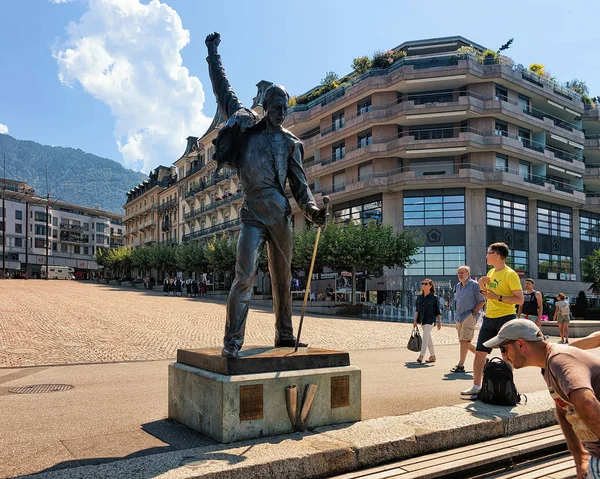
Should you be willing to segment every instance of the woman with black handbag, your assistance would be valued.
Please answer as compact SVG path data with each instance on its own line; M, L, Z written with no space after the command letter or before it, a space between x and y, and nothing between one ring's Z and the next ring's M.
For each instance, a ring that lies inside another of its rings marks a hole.
M423 331L423 335L421 351L419 356L416 362L423 363L426 351L429 349L430 356L425 362L430 363L434 363L436 359L433 342L432 343L431 332L437 320L437 330L441 329L441 313L437 296L435 294L435 287L432 279L424 279L421 283L421 293L417 298L416 305L416 309L414 317L413 327L417 327L418 323L422 325Z

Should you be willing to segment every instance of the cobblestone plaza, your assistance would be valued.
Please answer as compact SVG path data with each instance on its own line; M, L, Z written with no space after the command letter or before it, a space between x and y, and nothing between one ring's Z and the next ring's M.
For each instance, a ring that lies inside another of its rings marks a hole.
M0 367L154 360L175 358L177 348L219 347L222 343L225 318L225 304L214 300L164 296L158 291L147 291L128 287L70 281L7 280L0 283ZM411 330L411 324L349 318L306 316L302 336L313 347L348 350L405 347ZM269 310L250 309L245 345L272 345L274 337L274 316ZM457 343L454 327L445 327L434 333L435 344L448 344ZM299 317L296 313L293 323L297 331Z

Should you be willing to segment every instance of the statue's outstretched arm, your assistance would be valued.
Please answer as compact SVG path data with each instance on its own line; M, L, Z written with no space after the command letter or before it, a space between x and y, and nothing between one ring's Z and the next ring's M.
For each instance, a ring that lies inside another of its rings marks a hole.
M243 107L234 92L227 78L222 64L221 57L218 53L218 46L220 43L220 34L215 32L208 35L205 41L208 51L207 61L209 66L209 73L212 85L213 91L217 99L218 104L225 121L235 113L235 112Z

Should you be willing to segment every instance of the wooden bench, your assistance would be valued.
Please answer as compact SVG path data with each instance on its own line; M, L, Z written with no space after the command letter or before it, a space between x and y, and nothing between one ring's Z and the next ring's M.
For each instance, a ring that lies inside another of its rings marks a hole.
M571 456L567 455L533 464L527 463L535 453L542 455L546 449L550 454L566 450L566 444L559 425L516 435L504 437L490 441L409 459L369 469L354 472L335 477L335 479L386 479L390 478L409 479L418 479L452 477L467 478L476 475L481 477L516 478L524 479L549 478L561 479L575 477L575 467ZM518 470L512 468L519 463L523 463L525 467ZM488 470L486 475L481 473ZM532 470L526 469L533 466Z

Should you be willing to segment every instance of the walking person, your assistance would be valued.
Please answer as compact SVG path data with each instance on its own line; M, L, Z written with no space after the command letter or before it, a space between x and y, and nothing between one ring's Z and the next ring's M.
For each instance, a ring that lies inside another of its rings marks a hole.
M564 293L559 293L557 296L557 301L555 305L554 320L558 322L560 338L559 344L568 344L568 331L570 320L570 307L568 302Z
M416 306L414 317L413 327L416 327L418 323L422 325L423 331L422 348L419 356L416 362L423 363L428 348L430 355L425 362L430 363L434 363L436 359L433 342L431 336L431 332L437 320L437 330L441 329L441 315L438 298L435 294L435 287L432 279L424 279L421 283L421 294L417 297Z
M485 299L479 291L480 289L478 282L470 278L470 267L465 265L457 268L457 274L459 281L455 287L454 294L454 302L456 326L460 346L459 359L459 363L450 370L454 373L464 373L465 369L464 364L469 350L475 355L475 346L472 344L477 320L477 316L485 304Z
M523 292L523 298L524 296L523 304L518 307L518 318L528 319L534 321L537 326L541 329L541 317L543 313L543 300L541 292L534 289L535 281L528 277L524 282L525 289Z
M486 275L478 280L481 294L486 298L486 311L478 337L473 365L473 384L469 389L461 391L461 395L470 396L475 396L480 392L483 376L483 371L488 354L492 352L491 348L484 346L485 342L494 337L505 323L516 318L516 312L515 305L521 305L523 301L523 293L519 277L515 271L506 265L506 260L509 255L509 247L504 243L493 243L488 249L486 256L487 264L493 267Z
M169 279L167 276L164 280L163 285L163 295L167 296L169 293Z
M494 337L485 342L486 347L500 349L503 359L516 369L532 366L541 368L543 376L555 405L555 415L564 434L567 446L574 459L578 479L600 479L600 358L592 353L577 348L552 344L546 341L540 329L529 320L516 319L506 323Z

